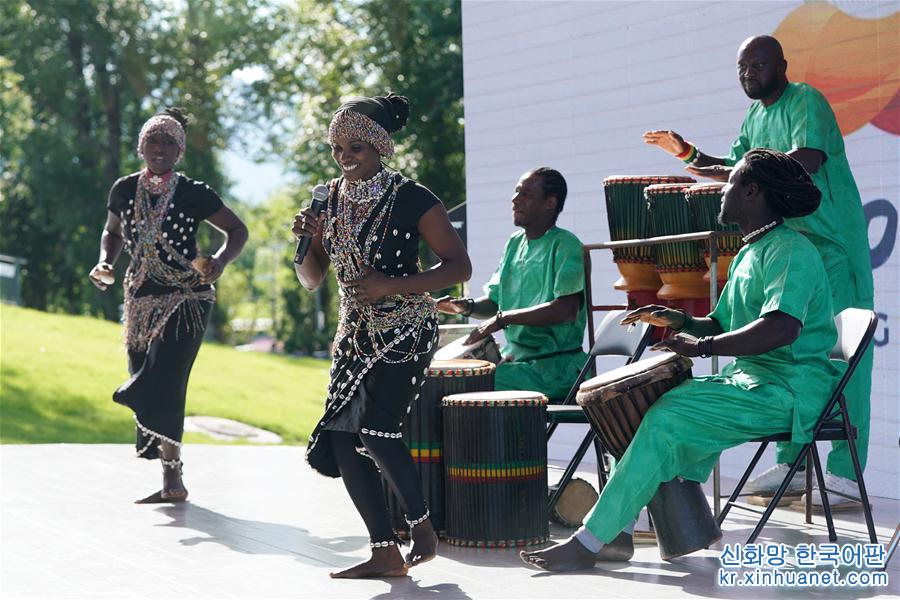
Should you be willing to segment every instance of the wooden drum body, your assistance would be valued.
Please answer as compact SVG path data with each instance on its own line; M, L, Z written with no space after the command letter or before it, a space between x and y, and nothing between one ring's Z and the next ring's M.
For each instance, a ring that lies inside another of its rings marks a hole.
M735 224L724 225L718 222L718 216L721 210L723 183L705 183L693 185L686 190L685 195L689 208L693 225L696 231L715 231L730 234L718 239L717 250L718 254L717 263L717 281L726 281L729 265L742 246L741 234L739 228ZM704 280L709 283L711 262L708 242L701 242L701 247L708 271L704 276Z
M700 241L661 244L657 246L656 269L663 283L657 294L658 298L670 300L675 299L698 298L709 297L709 286L702 280L707 268L703 261ZM661 236L691 233L697 231L691 222L690 213L685 196L689 184L678 183L647 186L644 192L646 197L651 220L651 229L654 236Z
M410 405L410 410L401 427L401 432L415 462L435 530L443 531L445 524L445 496L443 450L443 431L441 402L445 396L458 393L493 391L495 366L488 361L472 360L435 361L431 363L420 396ZM402 506L386 480L382 480L394 530L404 537L408 529Z
M688 358L672 353L664 353L657 356L615 369L582 383L576 396L576 401L584 410L591 424L607 451L618 460L624 454L644 416L655 401L663 394L691 377L692 362Z
M644 195L645 188L649 185L671 183L692 183L696 181L688 176L613 176L605 178L603 182L611 241L617 241L652 237L649 216ZM654 268L655 249L651 246L615 249L612 254L622 277L613 285L617 290L655 292L662 284Z
M593 428L608 451L617 459L621 459L637 430L643 417L658 398L690 377L692 361L671 352L619 368L582 383L575 400L584 409ZM722 537L699 483L677 478L661 485L647 506L656 528L658 546L663 559L668 560L707 547Z
M546 459L546 397L540 393L525 391L500 391L496 392L457 394L446 397L443 402L443 413L446 486L446 540L455 545L494 548L516 547L542 543L549 538Z

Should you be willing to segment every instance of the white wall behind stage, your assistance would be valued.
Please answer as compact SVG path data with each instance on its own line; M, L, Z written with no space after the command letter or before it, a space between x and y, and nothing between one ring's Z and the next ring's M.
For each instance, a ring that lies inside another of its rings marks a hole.
M641 133L656 128L676 129L709 154L726 155L749 104L737 81L734 65L738 44L749 35L775 32L790 16L797 25L799 2L489 2L463 1L463 49L465 93L468 245L475 269L470 288L477 295L498 263L505 240L513 231L509 200L518 177L528 169L543 164L559 169L567 179L570 194L558 225L575 232L584 243L609 240L601 179L612 174L679 174L682 164L657 149L642 145ZM871 494L900 498L900 450L900 395L898 377L900 258L895 247L900 169L900 137L868 123L846 136L847 152L867 211L881 215L870 220L869 233L875 267L876 309L879 313L872 401L872 430L867 478ZM897 94L897 27L891 33L870 36L880 58L878 98ZM611 289L618 274L609 255L594 255L593 285L597 302L624 302L624 295ZM896 16L897 3L835 3L842 13L883 24ZM868 46L855 55L852 47L836 49L853 73L877 58ZM749 459L751 449L747 445L723 455L723 474L734 476ZM551 446L551 457L567 459L582 434L568 431ZM896 110L871 121L897 120Z

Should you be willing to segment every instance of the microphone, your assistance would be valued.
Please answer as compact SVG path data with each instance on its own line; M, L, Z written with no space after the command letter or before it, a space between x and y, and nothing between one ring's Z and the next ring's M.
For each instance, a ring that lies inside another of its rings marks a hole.
M312 192L312 199L310 203L310 207L317 217L322 213L327 203L329 191L327 186L320 184L315 186ZM293 262L298 265L302 264L311 244L312 236L305 235L300 238Z

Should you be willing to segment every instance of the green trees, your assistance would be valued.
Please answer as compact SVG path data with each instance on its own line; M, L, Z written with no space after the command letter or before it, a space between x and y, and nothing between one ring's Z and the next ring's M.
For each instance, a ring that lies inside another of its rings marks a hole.
M292 240L288 230L292 216L308 196L308 187L336 176L326 138L331 113L346 96L394 91L410 97L414 116L398 138L399 153L394 165L431 188L451 207L464 196L460 3L447 0L297 1L293 3L258 0L81 0L77 1L6 0L0 6L0 252L29 260L22 288L27 307L118 318L121 288L101 295L85 277L96 260L100 232L106 216L105 196L114 179L141 168L135 149L140 124L167 105L185 106L193 115L185 160L178 168L194 178L209 182L251 226L251 240L244 255L225 272L213 328L227 337L229 319L240 314L275 315L274 331L289 350L323 349L334 326L336 295L333 281L317 297L302 291L291 272ZM297 186L259 207L245 206L229 194L228 179L219 162L219 154L246 136L265 141L256 158L280 157L297 177ZM316 302L328 308L324 325L315 314Z

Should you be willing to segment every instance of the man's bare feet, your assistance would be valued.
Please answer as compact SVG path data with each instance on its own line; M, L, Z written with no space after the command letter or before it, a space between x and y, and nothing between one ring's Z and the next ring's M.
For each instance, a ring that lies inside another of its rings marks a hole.
M436 556L436 551L438 544L438 537L434 529L429 517L423 522L413 526L410 536L412 544L410 551L406 557L406 564L411 567L430 561Z
M529 552L524 551L520 552L520 558L528 564L549 571L559 572L589 569L594 567L596 560L595 555L586 548L576 538L572 537L566 542L541 551Z
M331 578L345 578L349 579L362 578L401 577L406 576L409 568L396 545L392 545L384 548L373 548L371 558L363 562L342 571L329 573Z

